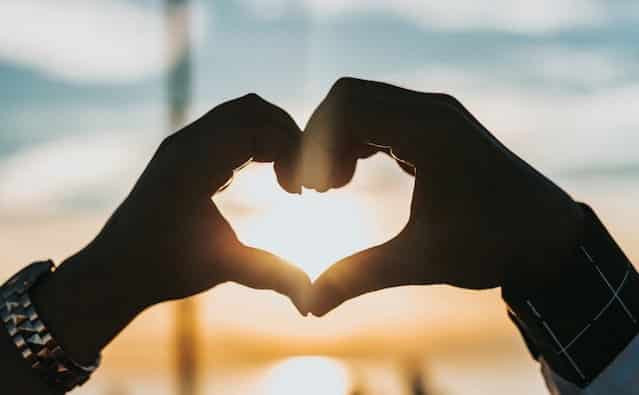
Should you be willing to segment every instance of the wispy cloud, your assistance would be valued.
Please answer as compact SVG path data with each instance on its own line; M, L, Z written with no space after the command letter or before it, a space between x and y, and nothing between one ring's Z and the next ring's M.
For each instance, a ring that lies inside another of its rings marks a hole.
M43 0L4 0L0 8L0 60L32 68L52 76L78 82L130 82L160 73L179 56L180 51L166 49L167 36L164 11L161 7L149 8L124 0L107 1L103 0L90 1L72 0L49 1ZM187 9L178 10L173 17L182 19Z
M35 146L24 151L19 152L0 163L0 217L24 217L34 215L48 215L64 213L66 208L74 210L82 206L90 205L89 209L93 210L116 198L121 198L132 185L157 144L155 133L143 132L136 130L125 131L119 130L103 130L94 134L70 136Z
M636 110L639 106L639 83L635 80L621 80L611 83L615 76L624 72L627 65L614 66L615 61L600 59L592 55L592 64L580 70L578 60L573 75L563 75L571 69L563 62L568 62L571 56L569 50L564 61L555 58L553 66L558 72L521 66L522 74L508 75L498 68L491 71L490 67L478 69L456 67L451 65L436 65L426 66L414 71L386 77L390 81L416 90L429 91L442 91L455 95L491 130L501 139L527 158L551 171L560 171L603 165L634 163L639 142L639 119L636 115ZM590 75L588 67L606 69L608 74L603 84L601 75ZM576 80L590 90L566 89L561 83L572 83ZM516 77L525 80L532 75L539 79L534 82L516 81Z
M548 85L559 84L561 89L577 88L586 90L599 88L612 84L627 83L629 79L637 79L636 72L636 60L626 54L598 49L579 48L556 44L554 45L541 45L521 47L505 55L501 67L512 72L521 73L523 77Z
M427 29L446 31L488 30L530 34L546 34L574 28L593 26L606 22L609 15L603 1L593 0L548 0L526 1L498 0L489 3L471 0L440 1L436 0L353 0L349 1L335 0L303 0L302 7L317 17L329 17L342 14L360 14L367 13L399 16ZM299 3L292 0L240 0L250 7L259 15L272 18L280 16L299 7Z

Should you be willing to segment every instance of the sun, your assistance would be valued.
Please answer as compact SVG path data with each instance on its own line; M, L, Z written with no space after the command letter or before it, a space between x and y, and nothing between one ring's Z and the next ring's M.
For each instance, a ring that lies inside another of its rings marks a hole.
M341 395L346 394L349 386L348 372L344 366L337 361L328 358L308 356L292 358L281 362L270 369L261 385L266 395L297 395L301 394L312 395L324 395L328 394Z

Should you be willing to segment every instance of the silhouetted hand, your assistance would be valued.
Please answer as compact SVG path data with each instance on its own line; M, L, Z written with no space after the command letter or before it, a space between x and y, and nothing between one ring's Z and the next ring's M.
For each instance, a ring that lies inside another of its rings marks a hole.
M336 263L318 278L314 285L311 312L322 315L349 299L368 292L394 286L445 283L465 288L480 289L501 286L506 280L527 283L541 280L544 274L561 268L555 259L577 239L582 218L581 209L566 193L511 152L490 134L456 99L446 94L416 92L381 83L350 78L339 79L313 114L306 127L302 167L303 185L321 191L345 185L352 178L358 159L380 150L388 153L416 176L409 221L403 230L389 242L355 254Z
M195 122L169 137L163 142L130 194L114 214L89 248L101 255L113 258L112 265L124 265L127 277L146 290L146 297L149 304L193 295L226 281L232 281L255 288L271 289L288 296L298 305L310 282L306 274L298 268L267 252L242 245L229 224L211 200L212 195L231 180L234 171L249 161L272 162L295 150L299 142L301 132L292 119L285 111L265 101L254 93L220 105Z
M249 161L274 162L280 177L287 178L289 171L282 160L297 151L302 133L288 113L253 94L220 104L201 118L163 141L131 192L92 242L73 256L64 261L53 274L33 288L32 296L40 314L56 336L57 342L77 361L92 362L100 351L145 308L164 301L190 296L224 282L232 281L254 288L274 290L291 298L302 314L307 312L304 301L310 290L310 279L302 270L267 252L243 245L210 198L231 180L234 171ZM292 192L291 186L281 181L282 185Z
M301 132L287 112L252 94L219 105L201 118L163 141L128 197L115 212L96 238L86 247L62 263L52 276L35 288L33 297L40 313L56 335L56 339L73 358L82 361L93 361L97 353L138 314L147 307L165 301L190 296L224 282L232 281L254 288L274 290L291 298L301 312L306 313L304 298L308 295L311 284L307 275L300 269L267 252L242 245L210 197L229 182L235 170L249 161L274 162L280 178L289 173L282 159L298 150ZM291 192L291 186L280 182Z

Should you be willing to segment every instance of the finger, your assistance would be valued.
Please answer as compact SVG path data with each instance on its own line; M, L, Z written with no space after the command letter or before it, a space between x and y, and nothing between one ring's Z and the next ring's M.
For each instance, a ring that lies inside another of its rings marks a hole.
M386 147L382 148L379 148L379 152L382 152L394 159L399 166L403 170L407 173L412 176L416 176L416 170L415 166L411 164L406 161L401 159L395 154L393 152L390 147Z
M254 136L253 147L252 160L258 162L274 162L274 169L280 186L289 193L301 193L301 184L297 169L297 163L296 159L299 155L302 135L300 129L290 114L281 108L265 101L267 116L269 117L272 130L265 129L263 133L259 133Z
M260 98L262 102L269 127L278 132L276 134L266 133L256 133L254 136L254 145L253 160L260 162L274 162L282 157L294 155L299 149L302 135L301 130L292 117L286 111L279 107Z
M250 94L219 105L195 122L176 134L172 141L179 141L181 154L185 159L186 165L182 166L185 172L194 174L199 184L204 184L209 191L213 193L225 182L233 171L250 160L261 162L272 162L289 153L297 151L301 138L301 131L292 118L282 109L268 102L255 94Z
M365 159L370 157L379 152L380 152L380 147L368 144L356 144L352 149L353 155L359 159Z
M274 169L279 185L286 191L290 193L301 194L302 190L301 171L300 172L299 159L300 149L296 148L281 156L274 164Z
M337 158L332 161L331 172L330 188L340 188L348 184L353 179L359 159L363 159L368 158L383 149L379 147L361 143L353 143Z
M408 245L399 238L395 238L387 243L362 251L337 262L326 271L314 282L310 305L310 311L317 316L322 316L348 300L367 293L395 286L424 284L424 273L423 260L417 259L418 255L410 252L415 246Z
M342 156L342 159L338 159L339 165L331 167L331 179L330 188L340 188L346 185L351 181L354 176L356 170L357 162L358 161L357 157L349 153L349 154Z
M232 262L228 262L227 279L255 289L271 289L283 295L288 296L302 315L306 315L308 311L308 305L307 298L310 292L311 282L307 274L299 268L272 254L260 249L245 246L233 254Z
M418 123L417 118L424 115L418 110L425 96L415 92L381 83L350 78L343 78L336 82L326 97L314 112L305 128L303 148L304 163L303 170L303 182L306 187L322 190L343 185L349 171L353 169L351 156L355 153L357 148L367 145L397 149L398 153L406 151L403 147L419 144L410 137L415 134Z
M416 168L406 162L402 161L396 161L402 170L408 174L412 176L415 176L416 174Z

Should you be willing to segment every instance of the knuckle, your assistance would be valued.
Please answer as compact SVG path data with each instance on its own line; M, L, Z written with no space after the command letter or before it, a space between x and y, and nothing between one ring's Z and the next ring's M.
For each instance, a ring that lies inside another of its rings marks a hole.
M236 111L241 108L250 107L254 108L265 102L258 94L254 93L249 93L244 95L223 103L212 110L215 112L223 110L226 112L232 112Z
M463 107L461 103L456 97L449 93L442 92L438 92L436 93L432 93L430 94L432 98L438 101L446 104L453 107L454 108L458 108Z
M164 138L161 142L159 148L159 150L164 151L176 145L176 140L180 134L182 132L176 132Z
M241 119L245 116L247 111L255 111L266 102L261 97L255 93L250 93L225 102L217 106L207 113L205 117L208 119L215 117L218 121L223 120L227 121L231 119Z
M332 85L330 92L331 94L339 96L348 95L355 91L362 81L353 77L341 77Z
M164 148L168 147L172 145L174 140L174 135L172 134L163 139L160 144L160 148Z
M457 128L466 124L466 119L463 115L465 111L464 107L459 100L452 95L447 93L428 93L428 98L432 108L432 113L438 121L441 126L449 128Z
M260 105L265 103L265 101L262 97L257 94L253 92L247 94L240 98L241 103L246 103L250 105Z
M434 98L439 99L445 101L456 101L456 99L452 94L445 92L436 92L431 94Z
M336 114L342 114L349 111L353 104L353 102L357 97L362 81L351 77L341 77L332 86L327 96L323 105L324 110L336 116ZM332 121L338 121L336 118Z

